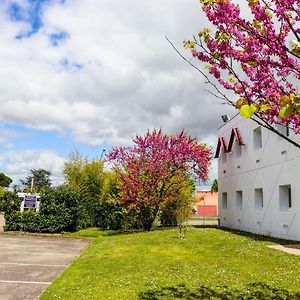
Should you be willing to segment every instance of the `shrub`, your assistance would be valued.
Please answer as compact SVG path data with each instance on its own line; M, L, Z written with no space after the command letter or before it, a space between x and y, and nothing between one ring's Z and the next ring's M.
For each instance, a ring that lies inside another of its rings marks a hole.
M66 186L62 186L45 191L41 198L40 211L30 210L24 212L20 212L20 207L21 201L15 193L7 192L5 194L5 231L15 231L22 230L32 232L48 232L50 233L66 231L75 231L80 229L80 215L79 211L80 203L80 194L75 190Z
M166 227L176 227L177 225L177 217L176 219L177 214L176 213L177 209L177 205L176 201L167 201L163 206L160 213L160 220L161 226Z
M0 186L0 212L3 211L4 211L4 198L6 191L6 189L5 188Z
M22 225L21 219L21 215L20 210L21 200L17 195L16 193L5 191L2 198L3 200L3 207L4 211L5 225L4 230L12 231L16 231L21 229L21 223Z
M40 211L39 214L41 215L40 222L42 232L52 232L71 231L75 231L79 229L80 219L80 214L79 210L80 202L80 193L74 189L67 186L61 186L45 192L41 197Z

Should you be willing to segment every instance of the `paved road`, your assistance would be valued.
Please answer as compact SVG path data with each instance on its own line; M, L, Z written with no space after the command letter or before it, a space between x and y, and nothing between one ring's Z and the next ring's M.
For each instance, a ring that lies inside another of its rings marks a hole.
M0 300L28 300L37 299L39 296L47 287L79 254L89 244L89 240L50 237L44 237L17 235L12 235L0 234Z
M206 225L210 226L214 225L218 225L218 221L216 220L199 220L195 219L193 220L188 220L187 223L189 225Z

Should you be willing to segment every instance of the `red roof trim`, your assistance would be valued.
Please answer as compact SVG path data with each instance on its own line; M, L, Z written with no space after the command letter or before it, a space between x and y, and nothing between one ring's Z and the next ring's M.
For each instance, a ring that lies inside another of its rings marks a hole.
M217 148L215 156L215 158L219 158L221 149L223 148L225 153L227 153L227 148L223 137L220 137L218 140Z
M227 148L223 137L220 137L218 140L217 150L216 151L215 158L219 158L220 156L221 148L223 148L225 153L231 152L233 147L234 140L235 138L240 146L245 145L242 141L241 137L239 133L238 128L233 128L231 132L229 143Z
M243 143L239 133L238 128L233 128L231 134L228 147L227 151L230 152L232 151L233 144L234 140L235 137L237 141L240 146L245 144Z

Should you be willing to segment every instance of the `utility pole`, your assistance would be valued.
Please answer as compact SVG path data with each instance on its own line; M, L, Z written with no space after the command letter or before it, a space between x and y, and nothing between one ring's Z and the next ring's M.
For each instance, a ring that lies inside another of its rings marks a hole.
M102 159L102 158L104 154L104 153L106 150L106 148L103 148L102 151L100 158L101 161Z

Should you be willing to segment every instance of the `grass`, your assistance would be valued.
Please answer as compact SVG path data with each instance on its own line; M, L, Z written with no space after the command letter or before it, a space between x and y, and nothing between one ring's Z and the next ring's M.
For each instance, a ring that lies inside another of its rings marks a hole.
M63 234L64 236L80 238L96 238L100 236L101 235L103 235L103 231L99 231L101 230L98 228L88 228L72 233L68 232L64 232Z
M291 255L266 247L275 243L255 236L245 236L231 232L214 228L196 229L190 228L184 240L179 240L177 230L168 230L143 233L123 234L110 232L106 237L100 232L94 229L90 232L98 236L89 247L41 296L42 300L53 299L156 299L300 299L300 256Z

